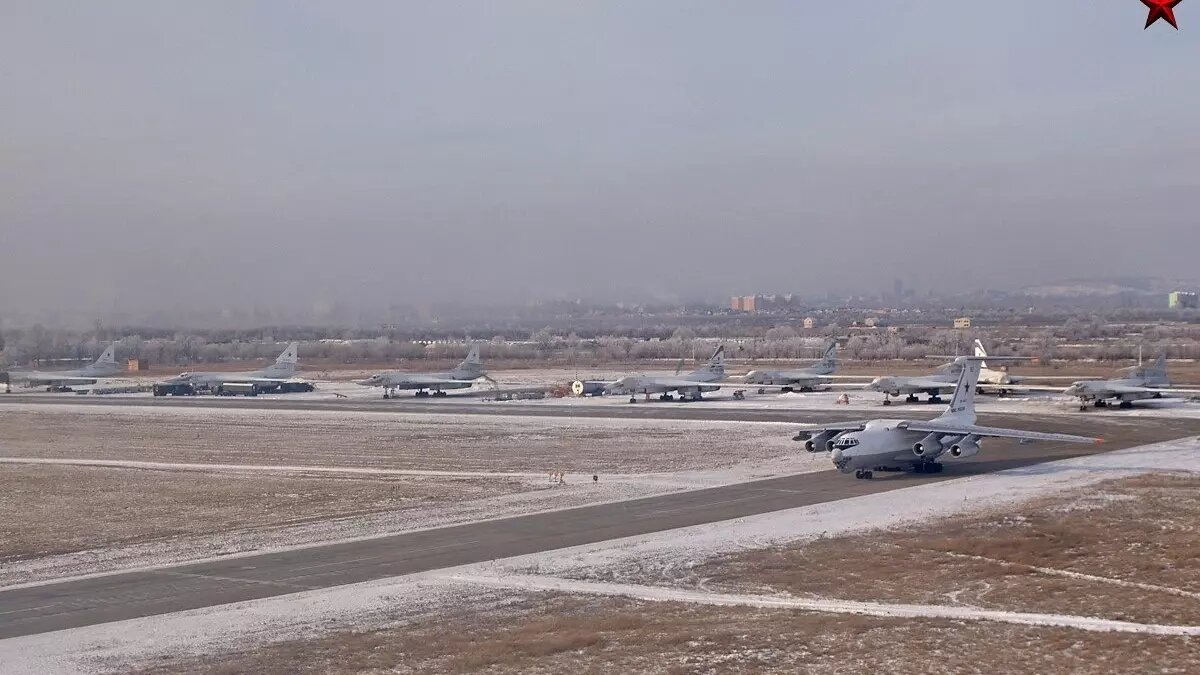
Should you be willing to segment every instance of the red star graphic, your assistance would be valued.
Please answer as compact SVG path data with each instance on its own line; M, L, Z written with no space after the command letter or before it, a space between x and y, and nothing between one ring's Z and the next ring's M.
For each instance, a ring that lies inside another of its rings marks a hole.
M1141 0L1141 2L1149 8L1148 17L1144 28L1147 28L1161 18L1177 30L1178 28L1173 10L1182 0Z

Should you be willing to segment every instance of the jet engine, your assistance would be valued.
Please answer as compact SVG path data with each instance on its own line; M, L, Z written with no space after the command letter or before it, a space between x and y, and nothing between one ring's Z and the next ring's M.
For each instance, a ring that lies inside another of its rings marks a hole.
M832 450L831 444L833 439L839 433L835 431L821 431L823 432L811 435L805 441L804 446L807 452L818 452Z
M968 458L975 455L981 450L977 439L973 437L968 437L950 446L949 453L953 458L958 459Z
M913 445L913 454L919 457L935 456L942 450L943 446L937 434L933 433L929 433L928 435Z

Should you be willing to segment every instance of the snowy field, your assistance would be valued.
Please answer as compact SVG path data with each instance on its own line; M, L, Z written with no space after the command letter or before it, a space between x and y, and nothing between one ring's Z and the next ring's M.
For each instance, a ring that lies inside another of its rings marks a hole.
M0 506L6 517L0 525L0 584L5 585L404 532L471 521L615 501L829 468L826 457L802 452L791 439L795 425L745 422L691 422L472 415L387 414L336 412L12 404L0 418ZM564 472L563 481L550 481L550 472Z
M356 585L1 641L0 653L11 672L69 672L125 669L166 655L175 658L248 649L283 639L315 639L330 630L365 630L427 618L466 607L494 609L548 594L630 598L643 601L731 607L782 608L840 616L912 618L927 624L938 621L985 622L999 626L1029 626L1174 639L1200 634L1200 627L1048 613L988 610L955 604L914 604L850 601L835 597L805 597L719 592L699 587L678 588L669 583L679 577L671 568L700 564L719 555L880 528L899 528L952 514L965 516L1092 485L1103 480L1165 471L1200 472L1200 439L1191 438L1001 472L924 485L718 523Z

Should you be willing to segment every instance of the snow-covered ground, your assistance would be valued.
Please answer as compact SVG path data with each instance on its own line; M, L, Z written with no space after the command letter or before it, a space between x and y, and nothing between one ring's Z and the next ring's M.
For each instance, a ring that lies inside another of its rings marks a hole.
M276 411L138 406L112 408L83 405L42 406L34 403L5 405L6 416L0 420L0 472L6 466L99 467L128 471L130 489L150 489L161 472L213 476L283 476L388 480L390 485L439 480L446 491L435 501L416 502L400 510L385 510L312 520L279 512L276 526L266 523L224 532L194 532L186 525L190 513L180 510L178 533L137 542L8 561L0 567L0 585L7 586L77 576L386 535L454 524L611 502L792 474L829 469L827 457L805 453L791 439L795 425L777 423L677 421L403 413L385 415L344 411ZM550 471L565 471L565 483L550 483ZM454 491L488 493L492 496L463 498Z
M600 594L698 603L788 607L810 611L908 617L938 617L1170 635L1200 634L1200 628L1142 624L1059 615L977 610L971 608L846 602L836 598L800 599L787 597L726 595L647 584L646 571L699 562L718 554L876 528L897 527L949 513L965 514L1116 478L1157 471L1200 471L1200 438L1190 438L942 482L728 521L373 582L0 641L0 656L10 672L73 672L128 666L165 654L201 654L352 627L360 629L388 625L465 604L491 602L505 594L543 592Z

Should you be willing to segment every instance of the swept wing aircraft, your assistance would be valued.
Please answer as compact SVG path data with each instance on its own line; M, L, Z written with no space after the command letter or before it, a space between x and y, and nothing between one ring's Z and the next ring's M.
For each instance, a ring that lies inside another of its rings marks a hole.
M1154 399L1161 398L1165 395L1200 395L1200 390L1172 388L1166 372L1166 356L1162 353L1153 364L1146 366L1136 366L1119 371L1119 377L1105 380L1084 380L1076 381L1063 391L1064 394L1078 398L1080 402L1080 411L1086 410L1089 401L1097 408L1107 407L1109 399L1115 401L1120 408L1130 408L1136 400Z
M832 463L842 473L854 472L857 479L871 479L875 471L912 471L916 473L940 473L943 468L942 459L955 460L965 459L978 454L982 440L988 438L1010 438L1025 442L1041 441L1083 443L1102 442L1101 439L1065 434L1037 432L977 425L974 401L980 366L979 357L960 357L955 361L962 363L953 396L945 412L931 421L892 419L880 419L805 426L793 440L802 441L810 452L830 450Z
M298 362L298 343L294 342L288 344L272 365L258 370L238 372L185 372L174 378L164 381L159 385L186 385L199 390L207 390L219 394L237 390L245 390L244 393L262 393L280 389L294 378Z
M836 371L837 363L836 357L837 345L836 341L831 341L819 362L805 368L786 370L751 370L744 378L745 384L770 385L782 386L782 391L813 391L817 388L831 384L832 380L831 376ZM760 389L759 393L765 393L765 389Z
M379 373L357 383L362 386L383 387L383 399L395 397L398 390L415 390L416 397L437 396L446 396L446 390L469 388L480 378L489 379L481 361L478 345L472 345L465 359L451 371L439 373L418 373L399 371L394 371Z
M51 390L56 389L65 389L72 386L95 384L98 379L119 374L122 370L115 360L115 343L109 345L95 361L84 368L60 371L15 371L10 373L10 381L24 383L30 387L44 386Z
M602 388L606 393L619 394L629 394L631 403L637 403L637 394L644 394L647 401L651 394L659 394L659 400L674 400L677 393L681 400L702 400L702 393L716 391L724 387L744 387L745 383L719 382L725 378L724 357L724 346L719 346L706 364L700 369L688 374L672 376L637 374L628 375L611 382L591 382L590 384ZM585 383L577 382L572 387L581 393Z

